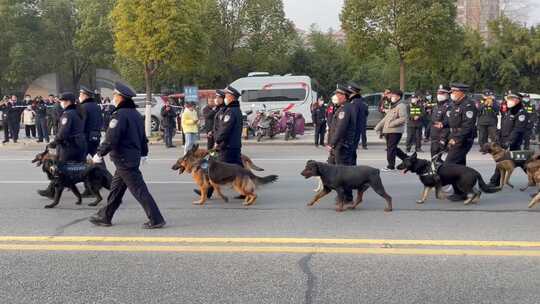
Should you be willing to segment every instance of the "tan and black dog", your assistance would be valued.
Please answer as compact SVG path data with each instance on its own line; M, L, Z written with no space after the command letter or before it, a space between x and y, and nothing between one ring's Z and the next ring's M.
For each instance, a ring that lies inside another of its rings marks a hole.
M499 144L491 142L493 143L486 143L483 148L485 152L491 155L496 164L496 169L499 170L501 178L500 181L500 186L501 190L506 184L512 188L514 187L509 181L516 167L521 167L525 171L530 158L522 160L516 160L512 159L510 152L503 148ZM533 152L531 151L522 151L528 156L532 156ZM531 180L530 178L528 186L534 186L534 184L531 184Z
M306 164L305 168L300 174L306 178L319 177L323 185L321 189L307 206L312 206L318 202L325 196L329 194L332 190L336 191L338 195L336 201L336 211L341 212L347 209L355 209L358 205L362 203L364 193L371 187L375 192L386 200L386 206L384 211L391 212L393 208L392 203L392 199L386 192L381 180L379 170L368 166L336 166L310 160ZM345 206L345 189L356 190L358 193L355 202L349 206Z
M233 164L229 164L215 160L208 152L198 148L196 144L188 153L178 160L176 164L171 169L178 170L181 175L185 170L192 175L193 179L198 186L201 194L200 200L192 203L196 205L203 205L208 199L208 189L213 188L222 199L227 203L229 199L221 192L221 186L230 185L241 195L245 197L244 205L249 206L253 205L257 198L255 191L258 186L272 183L278 180L278 175L272 175L264 177L260 177L256 176L249 170ZM253 162L248 158L243 156L244 164L249 168L253 168Z
M531 195L532 198L530 202L528 208L532 208L540 202L540 154L535 154L527 164L526 169L529 182L528 186L532 185L536 185L538 192L535 194ZM524 191L529 187L526 187L520 190Z

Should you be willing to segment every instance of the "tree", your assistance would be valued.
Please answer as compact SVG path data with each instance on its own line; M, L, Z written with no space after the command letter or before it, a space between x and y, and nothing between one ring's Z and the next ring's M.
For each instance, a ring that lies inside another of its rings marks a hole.
M146 132L149 137L151 130L150 103L152 99L152 81L158 70L168 64L174 64L178 66L189 67L197 64L197 59L205 56L209 45L208 37L204 30L202 22L202 12L209 6L209 1L189 0L119 0L112 12L112 18L115 42L115 49L118 56L130 59L139 64L144 74L147 98L146 115Z
M94 66L111 66L114 53L112 47L112 32L108 17L109 13L113 6L115 0L42 0L40 4L41 19L49 41L44 46L44 51L49 54L56 67L64 67L71 77L71 89L76 91L79 87L82 77Z
M456 12L455 1L449 0L346 0L341 16L342 27L347 34L348 44L353 53L358 56L366 56L371 53L384 54L386 48L392 48L396 50L399 61L400 71L400 86L401 90L406 90L406 64L413 62L419 58L435 58L443 51L451 47L451 40L454 35L448 35L457 31L457 27L455 22Z

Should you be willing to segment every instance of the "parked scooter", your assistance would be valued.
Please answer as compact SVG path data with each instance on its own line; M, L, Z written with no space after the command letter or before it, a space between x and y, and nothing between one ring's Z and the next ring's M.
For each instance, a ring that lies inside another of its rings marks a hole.
M256 116L254 122L255 130L255 135L258 142L262 141L263 137L267 137L273 139L279 132L279 128L278 124L279 120L279 112L271 111L267 111L266 112L266 106L262 105L265 109L265 110L261 111L257 111Z

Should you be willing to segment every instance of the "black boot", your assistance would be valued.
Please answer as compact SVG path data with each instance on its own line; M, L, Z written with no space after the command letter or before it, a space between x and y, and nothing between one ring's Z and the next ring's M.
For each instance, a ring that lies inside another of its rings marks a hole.
M90 216L89 220L91 223L97 226L108 227L112 226L112 223L108 220L104 219L97 215L95 215L91 217Z

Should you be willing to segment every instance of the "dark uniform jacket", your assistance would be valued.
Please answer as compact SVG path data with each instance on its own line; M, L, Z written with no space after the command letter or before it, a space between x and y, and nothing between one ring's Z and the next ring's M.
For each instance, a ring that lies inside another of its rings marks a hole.
M322 106L316 106L312 108L311 112L312 116L312 120L314 124L319 125L326 123L326 112L327 110L325 106L324 105Z
M104 141L98 149L98 154L102 157L110 153L111 158L118 168L126 169L140 166L140 158L148 156L148 140L145 134L144 123L141 115L136 109L135 103L130 99L126 99L117 107L113 113Z
M22 113L23 110L24 112L24 107L17 107L21 105L18 103L12 104L14 103L8 102L0 108L5 116L5 118L8 122L9 124L14 125L18 124L20 122L20 118Z
M208 106L203 109L203 116L205 123L205 130L208 134L208 132L212 132L214 129L214 123L216 114L219 109L218 107L213 108L209 106Z
M479 105L478 110L478 125L487 126L497 126L498 120L498 115L499 111L497 106L495 106L495 101L493 106L488 106L482 103Z
M424 107L419 103L415 104L410 103L407 107L409 116L408 119L408 126L413 127L417 127L422 126L423 120L425 115L426 115Z
M59 120L58 133L56 134L54 142L51 143L50 146L57 149L58 159L64 162L85 162L87 153L86 150L86 139L84 135L84 122L76 105L69 105L63 112Z
M453 103L450 104L447 112L448 118L448 125L450 129L450 140L453 139L459 144L468 141L473 141L475 137L476 130L477 110L475 104L466 97L459 104Z
M162 127L165 128L176 128L176 117L177 115L175 110L171 107L163 106L161 110L162 122Z
M41 119L46 118L47 114L47 104L43 101L39 101L36 106L36 111L35 109L37 119Z
M509 111L503 117L501 123L501 140L503 145L510 148L510 150L519 150L521 146L524 136L528 129L529 121L529 117L526 110L524 109L522 104L518 104L513 108L509 109Z
M358 95L353 95L350 100L352 107L355 112L356 118L356 124L355 122L356 129L356 133L357 131L355 142L359 142L361 136L366 127L367 123L367 118L369 114L369 109L362 96Z
M334 113L330 127L329 138L329 145L334 148L338 146L352 147L355 143L356 137L356 123L357 121L356 114L353 107L350 103L345 103L345 104L336 108Z
M84 131L87 141L99 141L101 137L101 130L103 123L103 119L102 112L100 107L94 99L90 98L80 104L80 109L83 116L84 122Z
M221 117L218 122L217 131L215 135L215 140L217 144L220 149L241 149L242 118L242 114L238 100L235 100L228 105L221 111L220 115Z
M448 115L447 115L449 104L449 100L439 104L433 108L432 117L431 115L432 124L440 122L444 127L440 129L432 127L431 131L431 136L432 140L438 141L442 141L447 142L450 131L449 132Z
M225 110L225 106L223 104L218 106L217 105L215 112L213 123L213 129L214 135L217 134L218 130L218 129L220 126L220 121L222 120L223 116L223 111Z

